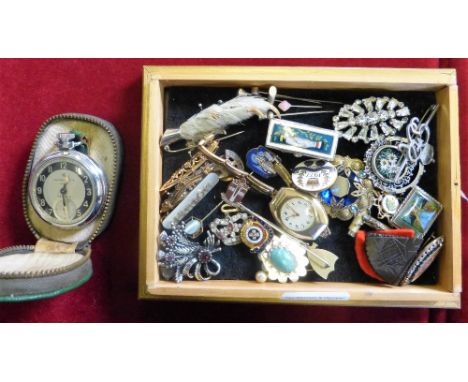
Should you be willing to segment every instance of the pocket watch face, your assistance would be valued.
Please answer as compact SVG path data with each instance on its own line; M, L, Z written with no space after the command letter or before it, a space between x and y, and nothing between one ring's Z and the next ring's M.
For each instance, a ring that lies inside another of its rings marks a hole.
M29 184L29 197L33 207L42 219L51 224L64 228L72 228L92 220L102 207L103 197L106 188L104 175L98 166L86 155L76 152L59 153L53 154L33 168Z
M308 230L313 224L315 220L314 216L315 214L310 203L306 199L298 198L297 197L286 200L282 205L280 209L280 216L284 226L294 231L302 232Z

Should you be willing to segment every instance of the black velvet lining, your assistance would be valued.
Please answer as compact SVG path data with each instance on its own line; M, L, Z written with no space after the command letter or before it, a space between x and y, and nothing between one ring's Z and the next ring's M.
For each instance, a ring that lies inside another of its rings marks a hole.
M178 128L180 124L199 111L199 103L205 108L221 100L226 101L236 96L238 88L192 87L170 87L165 90L165 128ZM336 219L330 219L331 236L318 241L319 247L333 252L339 257L334 272L330 274L328 281L374 283L375 281L362 272L355 257L354 248L354 239L347 234L350 222L343 222ZM278 93L301 97L342 102L351 105L355 100L373 96L392 96L403 102L410 108L411 116L421 117L430 105L435 104L435 94L431 92L407 92L356 90L305 90L279 89ZM250 254L244 245L229 247L223 246L223 252L216 255L222 266L222 271L215 279L253 280L260 266L257 256ZM260 121L255 117L240 126L230 126L228 133L245 130L244 134L221 143L219 153L228 148L237 152L244 161L247 150L265 144L268 121ZM220 201L219 194L226 189L226 183L220 182L216 188L189 214L201 218ZM271 220L268 206L269 198L254 191L250 191L244 200L244 204ZM172 154L164 153L163 180L167 180L189 157L186 153ZM284 117L286 119L325 128L332 128L332 118L334 114L326 114ZM340 138L337 154L362 159L368 146L362 142L352 143ZM426 171L420 182L420 186L430 194L437 197L437 169L436 165L432 164L426 167ZM437 280L437 262L435 262L418 281L417 284L435 284ZM306 158L296 158L291 155L277 152L281 157L286 167L290 169ZM324 281L312 271L302 280L315 281ZM431 124L431 142L435 148L436 132L434 119ZM283 185L280 179L274 178L266 182L278 188ZM342 105L324 104L324 109L338 111ZM220 212L211 216L206 223L217 216L223 216ZM293 105L298 102L290 101Z

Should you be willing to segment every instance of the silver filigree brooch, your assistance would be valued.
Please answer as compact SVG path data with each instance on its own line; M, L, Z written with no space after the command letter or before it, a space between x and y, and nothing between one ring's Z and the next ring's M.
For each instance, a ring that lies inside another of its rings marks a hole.
M180 282L186 277L190 279L194 278L199 281L206 281L219 274L221 270L221 265L214 258L214 254L221 251L220 243L212 233L209 231L203 245L189 239L184 231L184 223L177 225L173 225L171 232L163 231L160 235L160 249L158 253L158 264L161 269L161 274L164 279Z

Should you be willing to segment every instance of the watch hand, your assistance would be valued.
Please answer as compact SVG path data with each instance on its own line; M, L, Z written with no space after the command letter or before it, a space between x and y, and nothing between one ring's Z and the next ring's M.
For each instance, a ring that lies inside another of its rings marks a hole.
M67 183L69 182L65 183L64 184L60 190L60 194L61 192L64 207L68 206L67 205L66 201L67 197L66 199L67 191Z
M69 210L66 205L65 198L64 201L64 208L65 206L64 210L66 219L69 219Z
M294 213L293 217L300 216L300 215L296 210L289 206L287 207Z

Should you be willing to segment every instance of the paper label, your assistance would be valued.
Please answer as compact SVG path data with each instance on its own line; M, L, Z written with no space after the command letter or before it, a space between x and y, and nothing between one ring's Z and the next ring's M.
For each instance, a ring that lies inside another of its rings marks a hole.
M349 293L345 292L287 292L282 294L281 299L286 300L293 300L314 301L345 301L350 299Z

